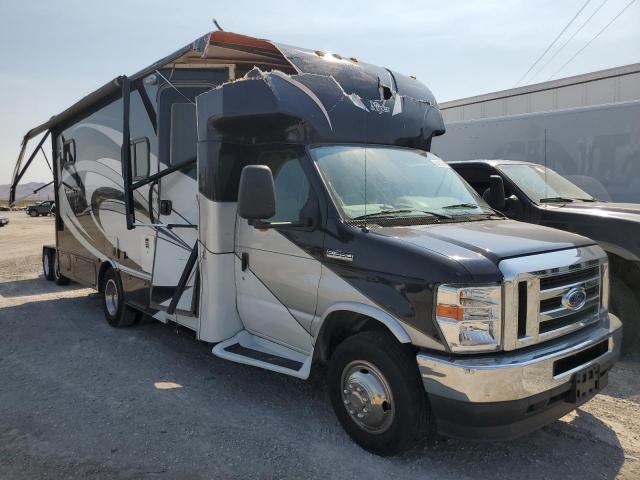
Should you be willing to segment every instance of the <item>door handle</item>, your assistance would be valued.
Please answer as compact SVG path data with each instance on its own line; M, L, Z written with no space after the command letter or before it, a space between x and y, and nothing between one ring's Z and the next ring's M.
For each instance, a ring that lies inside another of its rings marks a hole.
M247 252L243 252L241 255L241 269L242 271L246 271L249 265L249 255Z

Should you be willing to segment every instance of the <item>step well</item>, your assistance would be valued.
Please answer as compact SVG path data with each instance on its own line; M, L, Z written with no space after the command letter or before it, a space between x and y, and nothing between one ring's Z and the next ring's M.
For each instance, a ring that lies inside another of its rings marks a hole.
M243 330L230 339L217 344L213 349L212 353L221 358L235 362L254 366L304 379L308 378L313 354L308 355L283 346L263 338L253 335L249 332Z

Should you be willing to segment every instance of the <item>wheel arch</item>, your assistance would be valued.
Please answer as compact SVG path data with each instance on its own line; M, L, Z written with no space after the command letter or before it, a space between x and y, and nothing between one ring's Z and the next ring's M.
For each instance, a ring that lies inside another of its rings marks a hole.
M640 285L640 261L630 260L622 257L610 251L606 251L610 265L610 273L612 277L616 277L621 280L631 288L634 289L635 285Z
M102 281L105 273L110 269L118 270L116 265L111 259L107 259L101 263L97 278L97 282L96 289L101 293L102 285Z
M318 324L318 331L315 342L314 353L315 360L325 363L329 358L336 346L345 339L356 333L369 330L378 330L385 331L393 337L400 343L405 344L411 343L411 338L399 322L387 313L373 306L352 302L339 302L326 310Z

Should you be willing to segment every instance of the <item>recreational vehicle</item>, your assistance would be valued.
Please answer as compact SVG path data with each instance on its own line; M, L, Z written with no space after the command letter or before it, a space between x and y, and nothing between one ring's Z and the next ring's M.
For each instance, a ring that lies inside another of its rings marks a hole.
M133 325L142 314L192 329L199 340L213 344L214 356L304 379L316 364L326 365L329 396L338 419L355 442L380 455L401 453L432 432L474 439L512 438L549 423L582 404L606 385L608 373L618 356L622 332L619 320L608 312L608 262L604 251L589 238L508 219L494 210L443 161L430 152L432 137L444 133L443 119L431 91L414 78L346 56L300 48L217 30L130 77L120 76L27 134L15 171L13 190L47 138L51 138L56 201L56 245L44 247L43 266L46 277L64 283L70 279L99 290L107 322L115 328ZM27 143L41 135L31 156L26 154Z

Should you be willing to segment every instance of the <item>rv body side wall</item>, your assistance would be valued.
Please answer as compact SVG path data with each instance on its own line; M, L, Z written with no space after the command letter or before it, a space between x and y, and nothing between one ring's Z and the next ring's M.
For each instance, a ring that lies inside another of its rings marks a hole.
M155 233L151 228L143 228L127 231L124 213L123 182L121 172L121 154L123 115L122 101L119 97L107 104L96 105L96 111L87 112L74 123L68 125L54 135L54 153L56 173L56 197L58 208L57 243L62 274L80 283L98 288L100 265L107 260L122 271L123 284L130 301L143 308L149 306L148 291L152 271ZM146 138L150 146L150 174L157 170L157 139L138 92L132 91L130 111L131 139ZM149 223L148 191L143 189L135 194L136 218L143 223Z

